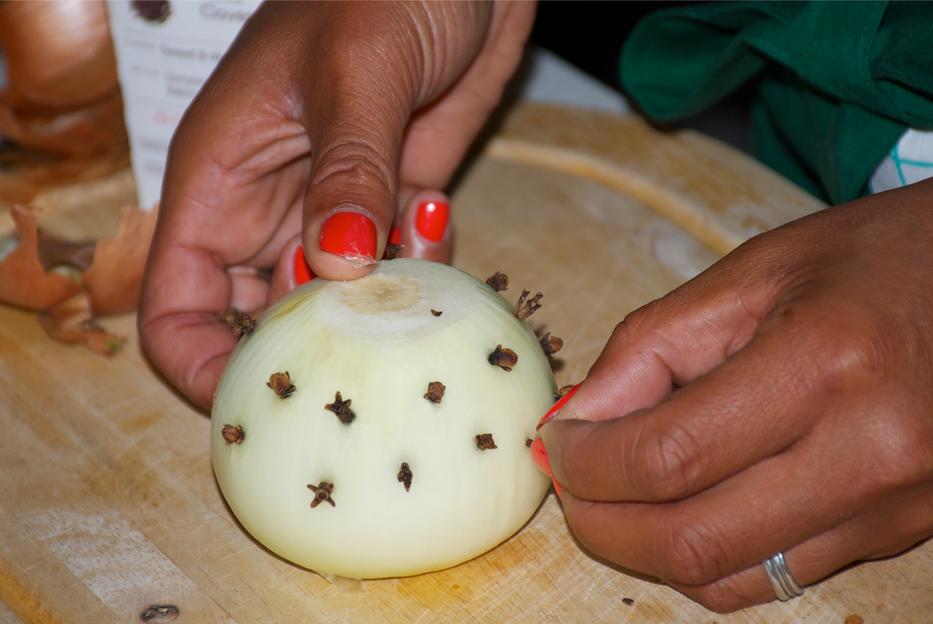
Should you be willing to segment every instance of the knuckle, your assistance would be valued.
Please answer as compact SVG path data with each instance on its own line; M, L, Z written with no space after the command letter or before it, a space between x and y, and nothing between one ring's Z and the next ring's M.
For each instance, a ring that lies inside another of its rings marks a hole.
M717 536L709 526L692 519L679 519L663 531L660 552L666 572L665 578L679 584L691 586L700 586L712 583L723 577L729 563L724 541Z
M878 377L887 369L893 352L897 349L898 338L890 323L880 313L866 310L855 310L847 313L845 318L800 319L809 326L808 339L812 365L811 378L820 391L832 395L841 395L857 388L862 388L877 381Z
M635 477L644 493L654 500L676 500L690 494L697 478L696 447L693 437L688 430L682 427L662 429L643 429L633 442L632 459L625 465L632 466L635 471Z
M863 484L870 492L882 494L927 481L933 473L933 431L924 432L922 424L916 422L910 416L900 413L885 419L883 430L869 429L869 435L874 435L883 440L880 444L875 440L868 440L869 448L875 448L871 461L865 462Z
M904 505L893 514L893 522L890 522L891 529L889 534L883 536L882 541L874 546L867 554L867 558L879 558L897 555L914 546L933 534L933 492L926 491L920 499ZM878 541L878 534L867 535L864 542Z
M651 324L660 312L662 299L656 299L628 313L621 322L616 325L614 333L636 333L646 326Z
M311 189L334 182L347 188L370 188L377 185L388 194L394 186L391 182L390 167L386 161L381 150L365 139L344 136L321 152L311 178Z

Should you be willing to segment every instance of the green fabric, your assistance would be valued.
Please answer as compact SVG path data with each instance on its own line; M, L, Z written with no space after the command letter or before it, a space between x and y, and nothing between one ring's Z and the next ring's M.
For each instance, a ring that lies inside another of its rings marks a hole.
M907 128L933 129L933 2L734 2L720 4L701 4L662 10L648 16L635 27L624 47L619 70L626 91L648 116L660 121L678 121L704 110L751 80L757 96L753 113L760 159L811 192L837 204L864 194L869 176Z

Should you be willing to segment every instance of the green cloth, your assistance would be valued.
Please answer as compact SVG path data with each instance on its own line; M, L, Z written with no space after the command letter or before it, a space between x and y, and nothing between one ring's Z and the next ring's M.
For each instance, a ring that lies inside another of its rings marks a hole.
M620 72L624 88L649 117L666 122L684 119L709 107L751 80L756 94L753 112L759 156L764 162L814 194L837 204L864 194L870 175L908 127L933 129L933 2L735 2L692 5L659 11L644 18L631 33L622 53Z

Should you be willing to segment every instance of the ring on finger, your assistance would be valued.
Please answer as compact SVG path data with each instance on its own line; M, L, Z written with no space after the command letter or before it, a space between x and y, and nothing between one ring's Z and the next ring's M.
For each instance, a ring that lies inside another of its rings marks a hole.
M777 599L783 602L803 595L804 591L793 578L787 566L784 556L782 552L779 552L763 562L764 567L769 581Z

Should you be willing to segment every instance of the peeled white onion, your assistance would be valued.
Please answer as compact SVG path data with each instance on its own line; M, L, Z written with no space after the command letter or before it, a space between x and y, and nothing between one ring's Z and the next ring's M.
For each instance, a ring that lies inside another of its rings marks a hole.
M512 307L485 283L447 265L400 259L381 263L370 276L351 282L330 282L317 279L290 294L265 313L254 332L239 343L219 385L212 414L212 462L221 491L244 528L275 554L320 573L360 579L405 576L450 567L484 553L514 534L535 512L550 483L534 468L526 443L535 436L535 425L553 402L555 387L549 363L532 329L513 315ZM518 359L510 371L489 362L498 346L514 351ZM333 406L338 391L354 414L340 419ZM438 403L425 398L431 382L440 382L445 388Z

